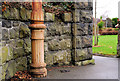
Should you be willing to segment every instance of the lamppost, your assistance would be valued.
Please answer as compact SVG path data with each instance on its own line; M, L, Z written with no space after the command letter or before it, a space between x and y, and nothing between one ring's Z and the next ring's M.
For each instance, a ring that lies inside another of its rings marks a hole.
M96 21L96 4L97 4L96 0L95 1L95 15L94 28L94 46L97 46L97 34Z
M47 76L46 62L45 64L44 59L44 29L47 27L44 25L44 21L42 9L42 0L33 0L32 5L31 21L30 27L31 31L31 36L32 52L32 62L30 66L30 73L32 77L43 77Z

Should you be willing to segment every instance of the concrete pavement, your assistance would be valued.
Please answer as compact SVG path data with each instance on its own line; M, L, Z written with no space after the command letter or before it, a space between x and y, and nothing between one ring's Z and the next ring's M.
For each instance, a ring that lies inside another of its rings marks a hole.
M97 64L93 65L81 66L77 67L79 66L71 67L64 67L56 68L51 71L48 71L48 76L42 79L118 79L118 59L116 58L104 57L96 56L92 57L95 59L95 63ZM60 70L70 70L70 72L61 73Z

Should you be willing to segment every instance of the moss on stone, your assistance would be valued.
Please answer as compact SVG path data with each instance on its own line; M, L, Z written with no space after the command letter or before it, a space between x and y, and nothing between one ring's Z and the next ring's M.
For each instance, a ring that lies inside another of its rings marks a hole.
M8 52L8 56L7 60L9 60L13 59L13 48L11 47L9 47Z
M8 57L8 48L9 47L5 46L3 47L2 48L2 63L6 62Z
M20 16L22 20L27 20L26 10L23 6L20 10Z
M8 67L8 63L7 63L3 65L2 68L2 79L5 79L6 73Z
M23 47L23 42L24 44L23 40L17 40L16 43L16 47Z

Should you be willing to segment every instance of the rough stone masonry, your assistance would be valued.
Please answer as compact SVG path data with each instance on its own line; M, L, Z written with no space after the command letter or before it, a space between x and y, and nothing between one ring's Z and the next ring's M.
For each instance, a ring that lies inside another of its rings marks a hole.
M72 64L80 66L82 65L86 65L91 63L94 64L94 60L92 58L92 24L93 16L92 18L93 12L92 14L93 7L92 2L80 2L74 4L75 9L73 11L68 13L64 13L62 19L57 18L53 13L44 12L45 25L48 27L45 30L45 43L44 47L45 51L45 62L46 62L48 66L57 65L68 65ZM29 69L29 65L31 62L31 43L30 39L31 35L29 27L31 10L29 10L25 8L21 5L20 9L18 9L13 6L12 8L8 8L7 6L6 10L2 13L2 16L0 22L0 30L2 30L0 33L0 41L1 39L0 46L0 50L3 50L0 54L0 70L1 68L0 72L0 79L7 79L13 76L17 71L21 71Z

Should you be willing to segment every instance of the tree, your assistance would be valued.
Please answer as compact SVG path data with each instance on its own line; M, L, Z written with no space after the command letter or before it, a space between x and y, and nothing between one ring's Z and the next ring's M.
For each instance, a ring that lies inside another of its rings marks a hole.
M102 20L97 24L99 28L102 28L104 26L104 22Z
M109 18L106 19L107 22L104 24L107 24L107 27L112 27L112 20Z
M118 18L112 18L112 25L114 29L115 27L116 24L117 26L117 22Z

